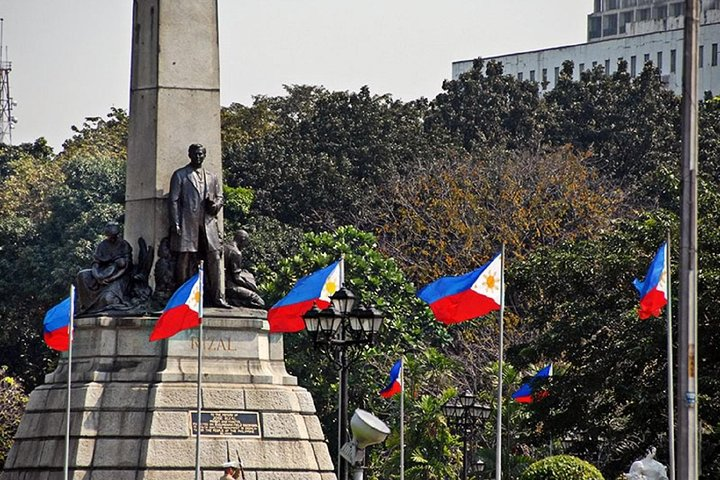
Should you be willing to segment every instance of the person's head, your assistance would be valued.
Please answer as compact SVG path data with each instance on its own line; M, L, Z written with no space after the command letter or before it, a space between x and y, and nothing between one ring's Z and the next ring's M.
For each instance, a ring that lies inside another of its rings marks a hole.
M240 230L235 234L234 239L235 242L238 247L243 247L247 245L249 239L249 235L247 231L243 230Z
M233 476L238 468L237 467L237 462L230 461L223 463L224 474Z
M189 155L191 165L195 168L200 168L206 156L206 151L205 147L201 144L191 144L188 149L188 157Z
M103 230L103 233L108 240L115 241L118 239L120 232L120 227L118 223L114 222L107 222Z

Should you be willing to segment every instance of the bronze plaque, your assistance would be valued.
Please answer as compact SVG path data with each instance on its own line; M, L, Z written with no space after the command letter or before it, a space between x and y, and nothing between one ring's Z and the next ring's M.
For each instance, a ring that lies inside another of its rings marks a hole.
M254 437L260 437L259 418L259 414L256 412L215 411L211 412L202 412L200 436L231 436ZM192 435L197 435L197 412L191 412L191 427Z

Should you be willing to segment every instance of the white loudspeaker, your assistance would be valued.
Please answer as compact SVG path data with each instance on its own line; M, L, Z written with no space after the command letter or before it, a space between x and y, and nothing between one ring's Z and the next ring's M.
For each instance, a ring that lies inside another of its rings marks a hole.
M390 433L389 427L383 422L369 412L357 408L350 422L350 427L353 435L353 439L341 448L341 456L354 465L362 464L364 460L364 449L368 446L383 442Z

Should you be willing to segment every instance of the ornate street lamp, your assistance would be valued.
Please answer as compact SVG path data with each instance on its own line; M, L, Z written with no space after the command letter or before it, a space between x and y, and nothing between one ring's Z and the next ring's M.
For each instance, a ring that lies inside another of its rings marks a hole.
M480 459L477 460L477 461L470 466L470 473L473 477L474 478L479 479L483 477L483 475L485 468L485 463Z
M447 419L448 425L456 434L460 435L463 442L463 459L462 480L467 480L469 471L469 460L468 447L474 443L474 437L477 426L489 418L492 409L487 405L480 403L473 392L467 390L457 397L449 399L441 408L443 413ZM481 462L483 470L485 464ZM472 467L476 468L477 463Z
M373 344L384 320L383 312L372 306L367 307L361 306L355 307L356 297L351 290L343 286L330 297L331 305L321 310L315 304L303 317L307 332L316 347L329 354L339 368L340 399L338 411L339 430L338 447L338 453L348 438L347 420L348 414L348 370L354 359L349 358L348 353L352 348L358 354L362 346ZM349 469L342 457L338 457L338 480L349 480Z

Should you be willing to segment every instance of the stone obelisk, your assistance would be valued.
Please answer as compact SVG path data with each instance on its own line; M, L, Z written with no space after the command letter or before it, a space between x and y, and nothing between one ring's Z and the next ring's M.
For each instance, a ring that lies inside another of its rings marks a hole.
M174 170L188 163L188 146L193 143L203 143L208 153L203 167L222 178L221 161L219 61L217 10L216 0L134 0L130 96L130 115L127 168L125 237L133 244L141 236L158 251L159 242L168 235L168 208L166 196L171 176Z
M201 432L200 464L203 480L217 480L222 462L241 459L245 468L244 480L335 480L332 463L311 396L285 369L282 335L270 335L265 310L238 308L232 310L206 309L204 317L202 417L197 419L198 341L197 329L185 330L167 340L148 342L157 315L98 315L76 319L71 381L69 463L71 479L158 480L194 480L197 431ZM201 142L209 153L204 166L221 177L218 34L216 0L135 0L126 201L125 237L133 244L140 236L156 249L168 232L168 193L171 173L188 162L187 146ZM57 368L32 393L0 480L58 480L63 479L67 404L68 355L62 355Z

